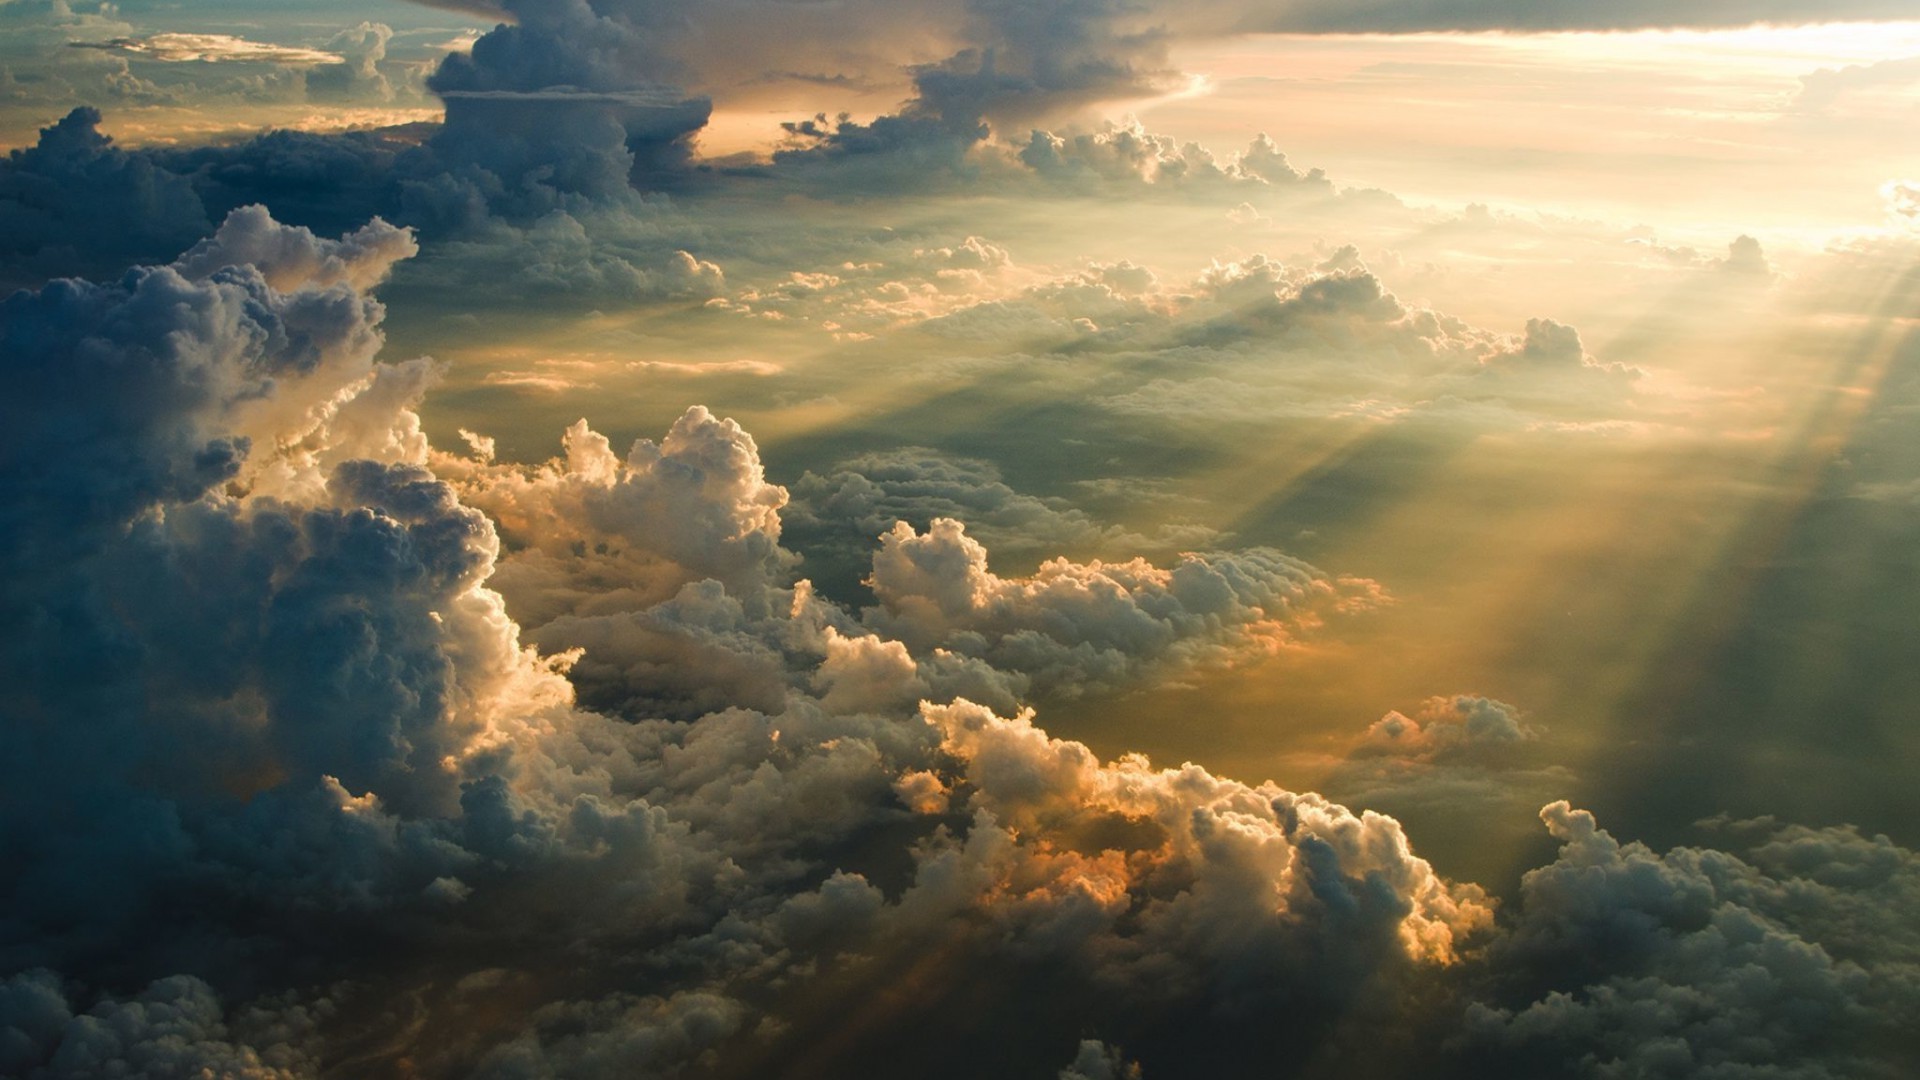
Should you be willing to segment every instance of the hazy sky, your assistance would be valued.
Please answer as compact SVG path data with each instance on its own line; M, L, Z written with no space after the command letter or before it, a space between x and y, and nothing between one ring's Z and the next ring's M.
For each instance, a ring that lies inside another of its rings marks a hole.
M1920 1070L1920 667L1920 144L1920 24L1892 0L1493 2L1486 0L481 0L332 2L0 0L0 288L0 704L0 1076L229 1077L1906 1077Z

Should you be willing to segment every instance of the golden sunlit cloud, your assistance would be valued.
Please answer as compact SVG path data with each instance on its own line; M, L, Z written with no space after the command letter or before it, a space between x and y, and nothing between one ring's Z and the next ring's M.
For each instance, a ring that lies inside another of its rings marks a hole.
M341 63L345 58L336 54L319 50L270 44L222 34L163 33L141 38L118 38L100 42L75 42L74 47L106 50L168 63L203 62L207 63L244 62L295 65Z

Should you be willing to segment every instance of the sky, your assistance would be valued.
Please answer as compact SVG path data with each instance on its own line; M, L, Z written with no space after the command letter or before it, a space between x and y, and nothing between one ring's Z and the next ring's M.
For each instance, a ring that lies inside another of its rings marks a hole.
M433 0L0 0L0 1060L5 1078L729 1077L1904 1078L1920 1072L1920 667L1920 144L1920 23L1904 0Z

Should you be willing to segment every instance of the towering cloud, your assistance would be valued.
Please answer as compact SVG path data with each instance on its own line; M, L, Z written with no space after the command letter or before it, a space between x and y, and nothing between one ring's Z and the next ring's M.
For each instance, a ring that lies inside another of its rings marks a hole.
M705 124L711 105L703 99L685 99L667 82L678 73L660 32L674 20L644 4L589 4L584 0L518 0L510 5L517 22L502 25L476 42L471 52L449 54L428 84L447 104L446 122L434 145L452 166L472 165L489 172L511 192L525 185L532 173L560 191L602 196L626 190L632 174L672 164L686 152L685 139Z
M141 155L124 153L98 132L99 111L81 107L43 131L36 146L11 152L0 173L0 248L12 287L60 270L113 270L113 260L163 259L198 239L211 225L200 200L188 180L163 169Z

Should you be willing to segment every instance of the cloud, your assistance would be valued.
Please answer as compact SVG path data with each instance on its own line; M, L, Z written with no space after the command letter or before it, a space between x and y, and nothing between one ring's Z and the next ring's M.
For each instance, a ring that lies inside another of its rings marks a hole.
M1887 182L1882 189L1882 194L1886 201L1888 210L1895 220L1905 223L1920 222L1920 184L1913 181L1896 180Z
M1019 160L1041 177L1058 184L1084 187L1120 183L1176 187L1226 187L1248 185L1300 188L1331 196L1334 190L1320 169L1302 173L1294 169L1267 134L1259 134L1246 150L1224 163L1203 147L1149 132L1136 120L1125 123L1106 123L1096 131L1064 135L1035 130L1018 153Z
M619 996L575 1003L558 1003L541 1008L531 1019L531 1030L515 1042L495 1048L480 1062L474 1075L492 1080L513 1080L538 1076L603 1077L671 1075L739 1035L746 1018L744 1008L736 1001L711 993L687 993L664 999Z
M1073 1062L1059 1072L1059 1080L1131 1080L1141 1075L1137 1064L1128 1063L1120 1051L1097 1040L1083 1040Z
M1026 558L1063 551L1136 553L1157 549L1174 551L1219 537L1200 526L1167 526L1151 537L1122 527L1102 523L1064 499L1035 497L1013 489L991 462L945 454L927 447L907 447L860 455L838 462L825 475L808 471L793 486L794 503L784 514L790 544L808 555L810 571L817 576L822 557L857 561L864 572L878 539L899 520L925 531L936 517L963 521L971 535L1002 556Z
M616 576L635 582L645 579L653 568L670 566L671 587L711 578L744 595L778 582L793 558L780 547L781 510L788 498L785 489L767 482L755 442L739 425L696 406L685 412L661 441L637 440L623 458L583 420L569 428L564 439L565 457L529 471L504 467L474 471L466 486L466 498L489 511L514 545L574 562L576 546L592 548L597 560L620 566Z
M83 107L44 131L38 146L14 152L0 166L0 219L14 226L0 245L0 270L24 284L49 273L114 273L133 260L164 260L212 232L211 221L258 202L320 231L347 231L379 213L442 240L410 274L420 283L469 297L476 290L594 292L623 299L710 298L725 290L722 267L686 250L700 232L628 186L626 164L583 181L595 194L574 190L536 154L510 186L497 175L446 161L405 130L321 135L279 130L238 144L124 151L98 133L99 113Z
M1418 32L1442 30L1612 30L1899 19L1906 13L1895 0L1850 0L1838 5L1789 0L1734 6L1715 0L1668 5L1642 0L1597 11L1569 0L1538 4L1446 0L1414 6L1378 2L1351 4L1309 0L1262 6L1238 0L1208 0L1200 4L1080 2L1011 3L1000 0L934 0L892 5L867 2L831 14L762 0L714 10L695 5L663 7L622 0L499 3L433 0L440 5L488 17L512 16L525 31L512 37L528 58L561 41L596 42L607 64L712 91L778 71L821 70L858 77L909 72L925 105L936 115L1022 116L1102 97L1141 96L1170 75L1165 50L1172 41L1218 38L1246 32Z
M379 219L336 242L320 238L305 228L284 226L274 221L266 208L255 204L232 212L210 238L193 246L172 265L188 279L203 280L225 267L247 265L258 271L268 286L284 293L305 286L325 288L343 283L357 290L368 290L385 279L396 264L419 253L411 231L397 228Z
M225 34L168 32L137 38L117 38L99 42L78 42L76 47L112 50L131 56L167 63L199 62L204 63L244 62L286 65L325 65L346 63L346 58L334 52L254 41Z
M178 888L241 905L297 896L350 910L453 874L462 859L381 809L452 805L459 790L450 766L484 731L483 713L457 703L519 663L517 648L498 639L499 602L477 591L497 552L492 526L411 461L426 452L412 412L431 367L378 363L380 305L365 292L412 241L378 223L339 243L245 213L209 248L249 246L273 276L250 264L138 269L110 287L69 280L7 300L7 456L24 467L7 478L6 614L40 629L9 644L0 660L16 688L7 728L7 815L51 806L61 827L10 840L1 854L17 887L13 914L40 931L7 940L8 955L74 960L105 926L137 930ZM115 878L118 900L76 909L66 889L97 872ZM409 842L435 851L411 873L393 869ZM302 851L269 840L306 833L318 846ZM259 795L234 807L232 792Z
M1801 90L1794 104L1799 109L1811 112L1828 111L1842 99L1857 93L1885 88L1898 88L1920 82L1920 56L1831 68L1824 68L1800 77Z
M673 25L634 4L603 4L604 13L579 0L515 4L516 22L502 24L476 41L471 51L448 53L427 84L447 105L445 125L433 141L438 154L452 166L478 166L513 189L538 170L542 182L560 191L601 197L626 191L632 176L678 165L687 155L687 139L707 122L712 102L678 93L668 82L677 72L660 33Z
M1030 713L1007 719L963 701L924 712L940 733L942 749L960 761L977 827L1014 847L994 857L1014 862L1001 872L1034 884L1005 898L1005 917L1024 933L1059 935L1061 944L1111 940L1097 953L1127 994L1154 998L1197 977L1224 976L1226 994L1287 993L1284 957L1310 941L1335 953L1315 976L1330 980L1318 989L1339 996L1342 983L1394 955L1448 961L1461 941L1491 916L1476 889L1452 889L1407 850L1396 823L1376 815L1356 816L1315 796L1293 796L1269 785L1255 788L1216 778L1194 766L1155 772L1137 755L1104 766L1081 744L1052 739L1031 724ZM1089 825L1108 812L1156 826L1136 833L1137 839L1096 859L1056 850L1021 834L1048 821ZM1165 899L1149 899L1162 876L1183 883ZM951 857L978 858L975 839ZM1131 849L1143 856L1130 864L1111 855ZM1272 965L1244 965L1249 956L1265 954ZM1132 918L1126 893L1143 892Z
M1368 756L1384 756L1431 762L1497 756L1537 737L1537 733L1520 719L1514 707L1489 698L1467 695L1429 698L1414 717L1393 710L1369 727L1356 753Z
M1718 264L1721 270L1731 274L1748 275L1771 279L1773 273L1759 241L1750 236L1742 235L1730 243L1728 256Z
M364 21L335 35L328 43L328 49L339 58L336 63L310 70L306 75L307 96L316 99L350 99L363 94L382 100L393 100L395 89L380 68L394 35L392 28L382 23Z
M183 975L158 980L128 1000L102 999L84 1012L75 1012L58 977L44 970L19 974L0 984L1 1013L13 1022L2 1030L7 1043L0 1050L0 1065L36 1077L131 1075L217 1075L246 1080L294 1080L315 1074L320 1062L313 1056L318 1026L330 1009L297 1007L281 1010L256 1005L229 1019L225 1008L205 981ZM45 1070L24 1071L45 1062Z
M1557 861L1526 874L1512 931L1489 954L1524 1005L1474 1005L1467 1017L1467 1037L1476 1047L1530 1067L1580 1076L1763 1072L1786 1067L1805 1076L1868 1075L1906 1055L1894 1049L1894 1028L1912 1007L1917 942L1910 929L1885 922L1920 882L1912 853L1847 829L1781 828L1764 824L1747 860L1712 849L1678 848L1664 854L1613 839L1590 815L1561 801L1542 809L1541 818L1562 846Z
M934 518L924 534L901 521L882 537L868 582L879 604L862 613L866 624L922 654L940 651L983 660L996 669L1030 678L1034 692L1072 695L1138 680L1148 668L1225 660L1240 651L1275 651L1318 624L1324 612L1365 608L1378 598L1369 583L1333 578L1300 561L1266 549L1182 555L1174 567L1165 570L1140 559L1113 563L1048 560L1030 578L1006 579L988 569L986 550L954 519Z
M1023 276L1005 247L987 238L972 234L951 242L921 242L909 237L887 235L858 245L852 256L828 267L791 270L775 281L741 287L711 307L757 318L816 323L824 330L840 336L867 334L920 320L978 302L981 296L1008 289Z
M133 260L167 258L200 237L212 226L190 182L139 155L123 152L98 131L100 113L92 108L77 108L57 123L42 130L36 146L10 152L0 177L0 253L13 280L60 271L114 271Z
M1616 404L1632 392L1633 383L1645 374L1625 365L1600 362L1587 353L1577 330L1549 318L1529 319L1521 341L1492 351L1482 357L1480 375L1488 382L1492 393L1525 402L1529 399L1560 399L1590 406ZM1759 257L1757 244L1746 250L1736 243L1735 258L1746 258L1732 273L1765 273L1752 269L1752 260L1758 257L1761 268L1765 259Z
M788 125L801 146L779 156L787 167L811 166L829 187L949 181L968 176L967 152L993 129L1008 133L1067 116L1096 102L1145 97L1179 81L1168 50L1177 41L1215 39L1251 32L1419 32L1439 30L1582 30L1720 26L1898 17L1895 0L1855 0L1843 10L1778 0L1762 11L1710 1L1690 5L1618 4L1600 14L1573 2L1515 6L1451 0L1417 6L1309 1L1262 7L1230 0L1183 5L1082 0L923 0L905 5L860 1L826 10L759 0L716 7L617 0L519 0L513 3L450 6L486 16L511 16L464 53L449 55L431 82L449 101L443 153L479 165L515 185L537 157L558 164L553 181L563 189L602 194L624 166L641 177L680 165L688 138L707 122L709 103L765 84L769 72L819 71L822 79L899 86L911 95L898 110L867 123L822 115ZM1083 147L1037 134L1026 148L1032 164L1054 174L1117 169L1109 132ZM1145 153L1154 173L1207 175L1220 169L1194 148L1156 147ZM620 107L593 95L649 93L653 103ZM1061 167L1060 156L1110 159ZM1120 147L1138 160L1141 148Z

